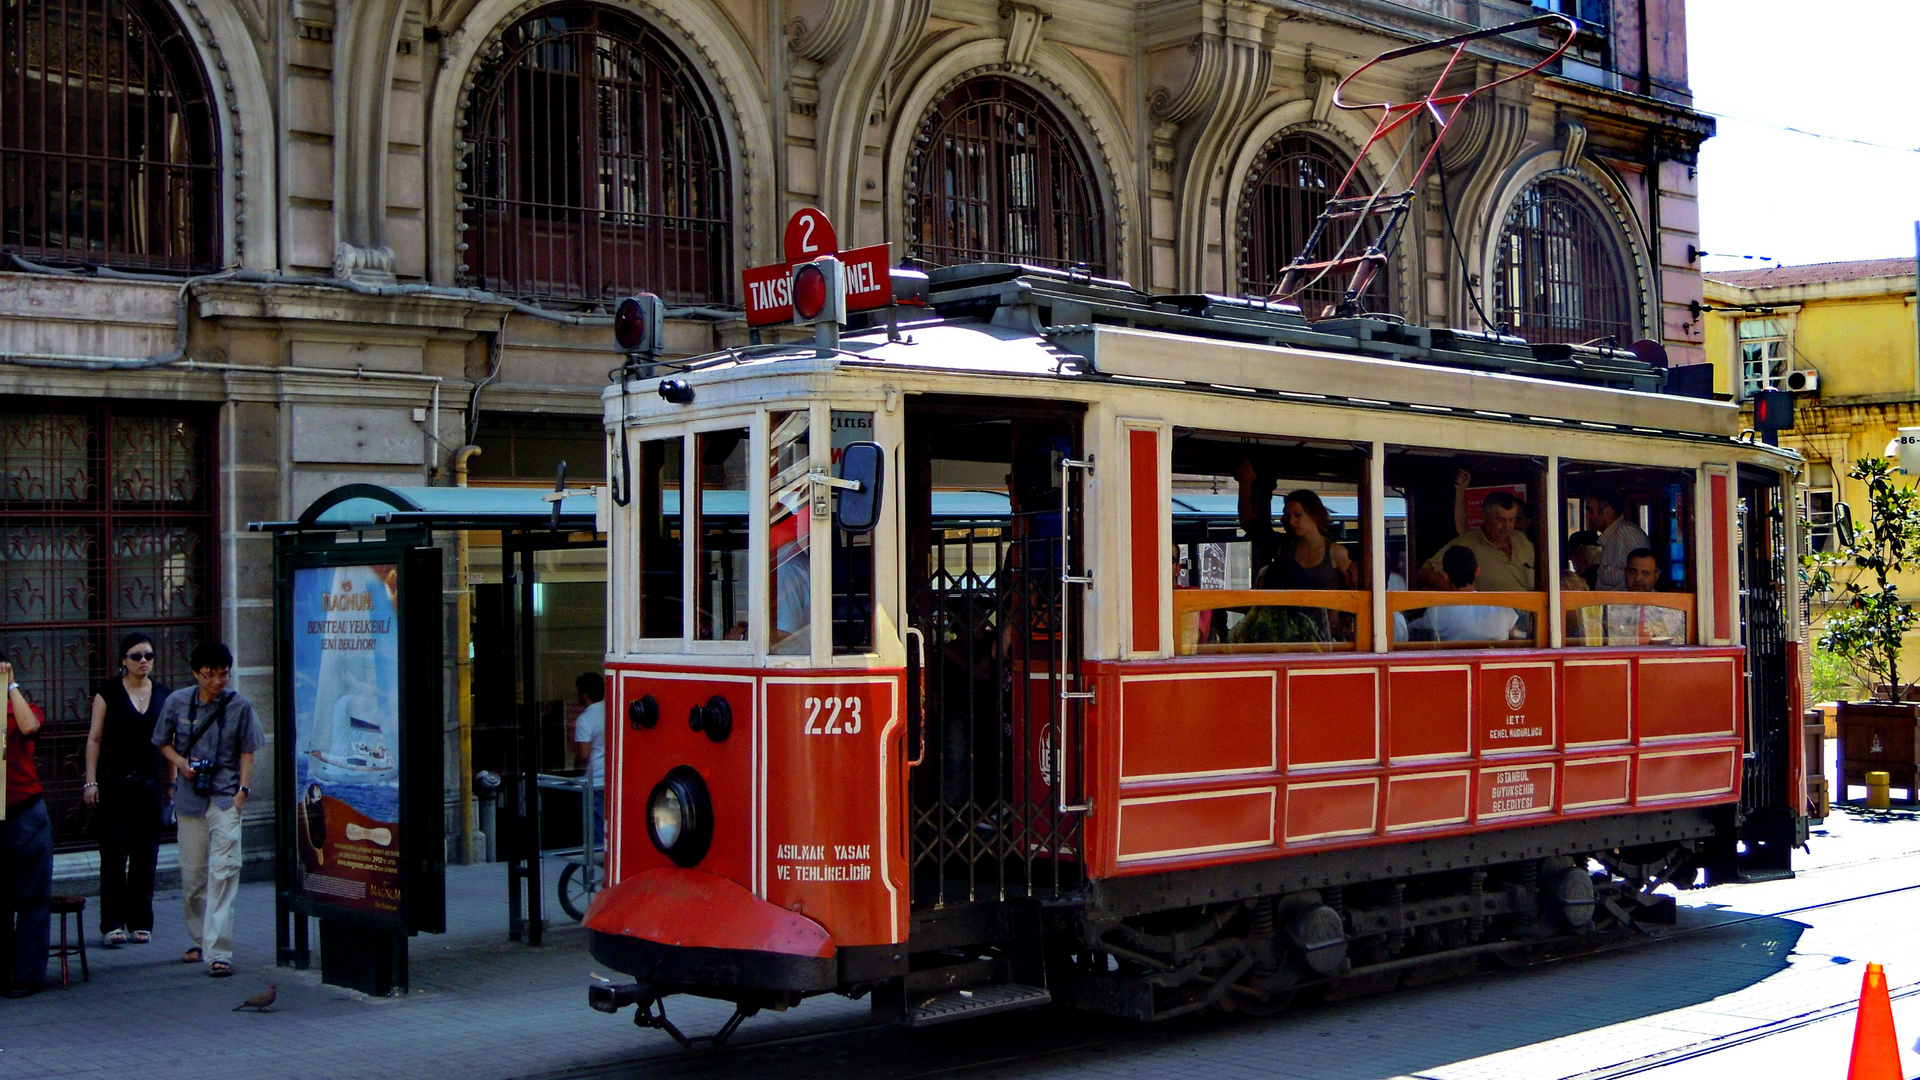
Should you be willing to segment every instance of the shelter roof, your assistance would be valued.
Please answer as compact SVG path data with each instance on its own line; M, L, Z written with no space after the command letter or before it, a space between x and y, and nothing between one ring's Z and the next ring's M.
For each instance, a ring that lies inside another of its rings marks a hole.
M553 527L553 503L546 498L552 493L531 488L390 487L356 482L339 486L318 497L294 522L255 522L248 527L255 531L351 531L411 525L453 529L536 529ZM597 517L597 497L593 488L571 490L560 502L559 528L568 531L594 531Z

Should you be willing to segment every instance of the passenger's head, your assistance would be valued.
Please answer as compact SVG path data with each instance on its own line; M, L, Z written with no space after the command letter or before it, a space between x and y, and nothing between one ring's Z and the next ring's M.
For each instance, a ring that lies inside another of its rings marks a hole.
M1641 547L1629 553L1624 573L1625 588L1629 591L1654 591L1659 577L1659 567L1656 555L1651 548Z
M1624 500L1618 492L1604 487L1588 488L1584 498L1584 505L1589 526L1596 531L1604 530L1625 514Z
M1330 539L1333 535L1330 513L1318 495L1313 490L1302 489L1287 493L1284 504L1283 519L1287 531L1294 536L1305 536L1309 528L1317 529L1322 536Z
M216 695L226 687L233 664L233 658L229 648L222 643L211 641L199 641L190 652L189 665L203 693ZM214 700L210 697L204 700Z
M1565 543L1566 556L1575 572L1584 573L1598 562L1600 553L1600 543L1598 533L1591 530L1582 530L1569 536Z
M1520 510L1519 500L1507 492L1496 491L1488 495L1483 504L1481 530L1488 540L1497 543L1503 543L1509 539L1517 526Z
M577 693L587 702L601 702L604 698L604 679L600 672L586 672L577 677L575 683Z
M1476 581L1479 570L1477 558L1472 550L1466 546L1458 544L1447 549L1442 557L1442 568L1450 583L1457 591L1472 587Z

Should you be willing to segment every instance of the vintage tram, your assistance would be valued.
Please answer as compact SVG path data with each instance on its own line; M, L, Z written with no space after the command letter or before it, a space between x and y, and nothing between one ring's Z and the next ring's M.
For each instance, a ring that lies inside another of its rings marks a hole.
M1793 515L1797 457L1742 437L1734 405L1664 394L1663 357L1622 348L1528 344L1364 317L1309 322L1289 307L1210 296L1146 296L1119 282L1013 265L932 270L924 306L816 343L752 345L680 363L629 365L604 397L616 503L609 540L609 882L586 916L595 958L635 980L591 989L591 1004L673 1032L661 999L682 993L735 1002L735 1019L827 992L870 997L876 1014L916 1025L1053 1001L1148 1020L1215 1007L1266 1012L1300 992L1386 986L1404 975L1674 917L1662 884L1784 873L1805 832ZM1611 509L1655 565L1652 591L1574 577L1562 541ZM1436 552L1459 536L1478 537L1480 582L1454 588ZM1475 638L1434 611L1506 612Z

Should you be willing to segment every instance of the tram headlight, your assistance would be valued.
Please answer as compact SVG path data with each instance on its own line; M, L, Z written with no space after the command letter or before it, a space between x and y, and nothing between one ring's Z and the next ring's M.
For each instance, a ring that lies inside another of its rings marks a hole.
M656 848L681 867L690 867L699 863L709 850L712 836L712 807L705 783L694 770L685 766L673 768L653 789L647 802L647 824L649 836Z

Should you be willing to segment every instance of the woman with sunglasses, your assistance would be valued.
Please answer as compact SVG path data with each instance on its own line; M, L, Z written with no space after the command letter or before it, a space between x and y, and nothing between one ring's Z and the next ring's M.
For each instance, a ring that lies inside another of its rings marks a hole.
M95 820L99 831L101 892L100 924L106 946L152 942L154 881L164 793L169 790L169 768L150 740L162 705L171 691L151 678L157 652L150 636L133 632L121 640L118 654L123 673L102 683L92 702L91 726L86 746L83 802L96 809Z

